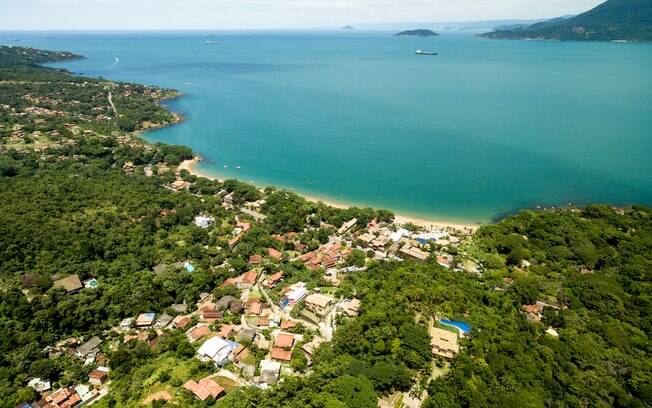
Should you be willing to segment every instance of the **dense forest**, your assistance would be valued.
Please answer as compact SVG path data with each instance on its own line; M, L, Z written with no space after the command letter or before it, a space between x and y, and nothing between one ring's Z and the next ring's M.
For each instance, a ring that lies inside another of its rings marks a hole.
M529 39L575 41L610 41L619 40L637 42L643 42L652 41L652 3L648 0L608 0L593 9L574 17L568 18L559 18L529 26L506 29L500 29L482 35L488 38L501 39Z
M361 408L377 406L377 401L399 390L425 396L423 407L564 407L591 406L652 407L652 209L640 206L616 209L604 204L563 210L526 211L479 229L464 249L483 261L483 274L444 269L431 258L427 262L369 261L365 270L349 274L335 290L339 296L360 298L362 306L358 318L340 318L332 341L323 343L315 353L309 371L302 356L293 356L292 364L302 375L285 378L279 385L265 390L253 387L236 388L218 401L200 402L187 393L177 396L176 406ZM123 318L150 311L174 313L172 304L195 304L201 292L227 294L219 285L248 269L250 256L287 245L271 237L277 234L295 233L302 244L314 250L346 221L355 218L360 229L373 219L390 222L394 215L389 211L353 208L342 210L311 202L294 194L271 188L262 190L234 180L221 182L198 178L182 171L179 176L193 184L188 191L175 192L163 187L175 179L172 171L157 171L192 156L188 148L138 142L118 143L118 138L152 118L146 112L165 113L150 92L131 84L115 85L134 90L139 104L120 104L133 127L110 123L109 131L70 135L71 143L46 145L38 152L22 144L0 144L0 384L0 406L8 407L37 398L33 389L26 386L28 378L41 377L63 387L85 379L92 367L69 355L50 356L45 348L71 336L116 335L108 331ZM111 370L111 394L97 402L98 407L140 406L146 388L170 384L178 388L188 377L209 374L214 368L194 358L195 348L178 328L161 335L154 347L135 341L105 350ZM432 358L427 326L440 315L469 323L473 329L450 365ZM236 223L236 212L223 207L219 191L232 193L235 205L265 197L263 221L254 224L235 248L231 249L226 240ZM83 280L96 277L99 287L72 295L52 286L54 280L75 273ZM282 265L287 280L328 286L318 274L293 261ZM31 65L41 59L21 63L27 79L49 74L75 83L71 74ZM193 224L194 216L209 212L215 219L215 227L207 231ZM538 321L529 320L524 305L545 304ZM189 274L175 264L189 259L196 269ZM18 95L21 88L1 84L0 90ZM91 99L99 101L105 86L96 87ZM134 172L123 171L127 162L140 167ZM13 113L22 109L18 101L9 103ZM148 164L154 170L147 176L141 168ZM22 75L6 66L11 78ZM24 119L11 115L1 123ZM152 272L157 265L167 266L160 273ZM94 121L83 125L99 129ZM270 272L279 265L264 265Z

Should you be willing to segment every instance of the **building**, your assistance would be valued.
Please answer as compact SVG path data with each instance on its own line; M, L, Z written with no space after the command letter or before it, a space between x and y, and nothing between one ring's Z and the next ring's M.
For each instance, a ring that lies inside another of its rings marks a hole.
M90 372L88 376L89 378L89 383L90 383L97 386L102 386L108 379L108 369L107 369L103 367L98 367L98 369L96 369Z
M275 360L278 360L286 362L290 362L292 358L292 353L290 350L286 350L279 348L273 348L271 352L270 357Z
M77 405L81 402L80 396L75 392L68 388L62 388L45 397L45 401L49 404L48 407L51 408L62 408L73 407Z
M210 217L199 215L194 218L194 222L196 226L200 227L205 229L210 227L213 224L214 220L212 217Z
M354 317L358 316L360 307L361 305L360 300L356 299L348 299L344 301L343 301L340 307L343 313L348 316L350 317Z
M187 332L187 336L190 341L192 342L197 341L202 338L212 333L208 325L201 325L193 328Z
M268 277L269 278L265 281L265 285L269 288L272 288L276 286L279 282L283 280L283 272L278 272L274 274Z
M189 380L184 384L184 388L194 394L194 396L202 401L206 400L209 397L216 399L220 397L224 392L224 388L219 385L212 378L206 377L197 382L193 380Z
M269 360L263 360L260 364L260 382L270 385L275 385L277 382L280 374L281 366L280 362Z
M320 294L316 293L310 295L305 298L305 304L306 308L321 316L325 315L329 310L329 306L334 302L334 299L330 297Z
M433 355L447 359L451 359L459 352L458 335L454 333L440 328L430 327L431 346Z
M192 320L189 316L176 316L172 321L172 327L174 328L178 328L183 329L188 326Z
M152 325L157 314L153 313L143 313L138 316L136 320L136 326L139 327L148 327Z
M163 314L159 316L154 324L155 329L156 328L160 328L161 329L167 327L171 322L173 318L173 317L165 313L163 313Z
M278 261L280 261L283 257L283 253L273 248L268 248L267 250L270 257Z
M79 346L76 351L76 355L80 358L85 358L91 354L95 354L100 351L98 348L102 341L99 337L95 336L86 342Z
M40 393L47 391L51 389L51 385L50 381L46 380L42 380L41 378L34 378L29 381L27 385L32 388L36 391Z
M262 256L257 254L256 254L249 256L249 263L252 265L257 265L261 263L262 261Z
M429 253L422 250L416 247L410 245L406 245L401 248L399 252L403 255L414 259L422 262L427 260L430 255Z
M285 349L292 349L292 348L294 344L294 335L289 333L280 333L276 335L274 342L274 347Z
M235 348L232 344L219 337L212 337L201 346L197 352L197 353L201 361L213 361L217 366L221 366L225 364L229 361L228 357Z
M76 275L71 275L67 277L54 281L53 286L55 288L60 288L65 290L68 294L72 294L78 292L83 286L79 276L75 274Z
M357 222L357 218L354 218L350 220L342 224L342 225L338 230L338 234L342 234L346 232L352 228Z
M248 289L252 287L256 282L258 276L256 271L248 271L239 277L239 281L236 285L237 288L242 290L243 289Z

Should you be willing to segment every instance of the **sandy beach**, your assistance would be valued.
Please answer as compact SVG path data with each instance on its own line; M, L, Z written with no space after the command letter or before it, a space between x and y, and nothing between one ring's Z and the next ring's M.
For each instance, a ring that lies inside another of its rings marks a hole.
M469 224L417 217L395 213L395 223L401 225L409 223L426 228L465 230L475 231L481 224ZM203 177L212 180L225 181L198 169L197 166L201 161L201 157L194 157L193 159L184 161L178 166L178 170L187 170L189 173L198 177ZM350 204L304 194L296 192L309 201L316 202L321 202L330 206L337 208L345 209L356 205Z

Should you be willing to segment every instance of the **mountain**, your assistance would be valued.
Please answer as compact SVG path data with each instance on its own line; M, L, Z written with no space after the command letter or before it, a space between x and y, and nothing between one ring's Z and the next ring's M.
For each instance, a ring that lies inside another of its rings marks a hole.
M525 27L518 27L507 29L500 29L481 35L487 38L500 39L526 39L572 41L631 41L635 42L652 41L652 0L609 0L591 10L571 18L559 18L535 24Z
M427 29L416 29L414 30L408 30L397 33L395 36L400 36L421 37L432 37L440 35L431 30Z
M355 30L355 27L354 27L350 25L346 25L341 28L343 30Z

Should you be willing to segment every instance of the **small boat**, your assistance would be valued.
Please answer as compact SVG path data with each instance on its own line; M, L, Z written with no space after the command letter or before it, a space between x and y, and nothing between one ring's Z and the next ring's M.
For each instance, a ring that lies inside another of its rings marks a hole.
M429 55L434 56L439 55L435 52L426 51L419 49L414 53L417 55Z
M206 42L205 40L205 44L210 45L218 45L222 43L214 41L207 40Z
M226 168L228 168L228 165L225 164L223 167Z
M241 169L241 167L242 166L238 165L234 167L236 167L236 169Z

